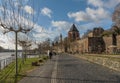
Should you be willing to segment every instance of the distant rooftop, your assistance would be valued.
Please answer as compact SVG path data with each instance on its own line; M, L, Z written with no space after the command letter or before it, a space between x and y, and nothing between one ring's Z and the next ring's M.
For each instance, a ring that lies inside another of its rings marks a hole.
M70 29L69 32L70 32L74 31L79 32L75 25L73 24Z

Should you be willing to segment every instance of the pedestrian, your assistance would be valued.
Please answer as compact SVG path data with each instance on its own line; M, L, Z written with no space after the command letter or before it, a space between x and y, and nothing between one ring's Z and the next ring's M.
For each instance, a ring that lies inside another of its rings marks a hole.
M50 50L49 52L49 49L47 53L48 57L49 57Z
M53 55L51 50L49 53L49 58L52 59L52 55Z

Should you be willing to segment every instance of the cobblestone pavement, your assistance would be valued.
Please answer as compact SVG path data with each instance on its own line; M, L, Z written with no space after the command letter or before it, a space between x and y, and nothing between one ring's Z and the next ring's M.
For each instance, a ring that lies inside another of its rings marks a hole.
M114 71L100 65L95 64L81 59L79 59L75 57L69 55L65 55L66 54L62 55L56 56L51 60L47 61L47 63L43 66L42 66L29 74L18 83L120 83L120 72Z

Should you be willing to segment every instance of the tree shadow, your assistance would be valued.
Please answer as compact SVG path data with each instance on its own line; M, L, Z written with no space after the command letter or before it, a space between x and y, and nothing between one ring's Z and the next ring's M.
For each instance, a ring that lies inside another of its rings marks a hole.
M14 83L17 83L18 81L18 76L16 74L14 78L16 79L14 79Z
M120 83L120 77L118 76L116 76L117 80L104 80L100 79L102 80L93 79L95 80L91 79L87 79L73 78L56 78L44 76L40 76L28 75L30 76L26 75L28 76L24 75L20 75L23 77L26 77L30 79L31 78L36 78L40 79L41 78L46 80L50 79L57 80L58 83L60 82L60 83L64 81L66 83L70 83L68 82L73 83L82 83L80 82L84 83L82 82L89 83Z

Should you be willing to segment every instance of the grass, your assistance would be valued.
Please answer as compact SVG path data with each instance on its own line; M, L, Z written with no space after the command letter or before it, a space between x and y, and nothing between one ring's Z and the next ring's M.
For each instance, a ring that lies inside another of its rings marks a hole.
M90 55L88 54L86 55L84 55L84 57L88 57L89 58L94 57L92 58L97 57L106 58L111 60L120 62L120 58L116 57L113 57L117 55L108 55L96 54L92 55L91 53ZM119 56L118 54L117 56Z
M26 74L37 67L38 66L32 66L32 62L37 61L39 61L39 59L44 61L40 62L42 63L46 60L48 59L43 59L46 57L44 56L43 58L43 56L39 58L28 58L24 63L24 65L21 59L18 59L18 73L19 73L16 79L15 72L15 62L13 62L5 68L4 69L0 71L0 83L18 83L16 82L23 78Z

